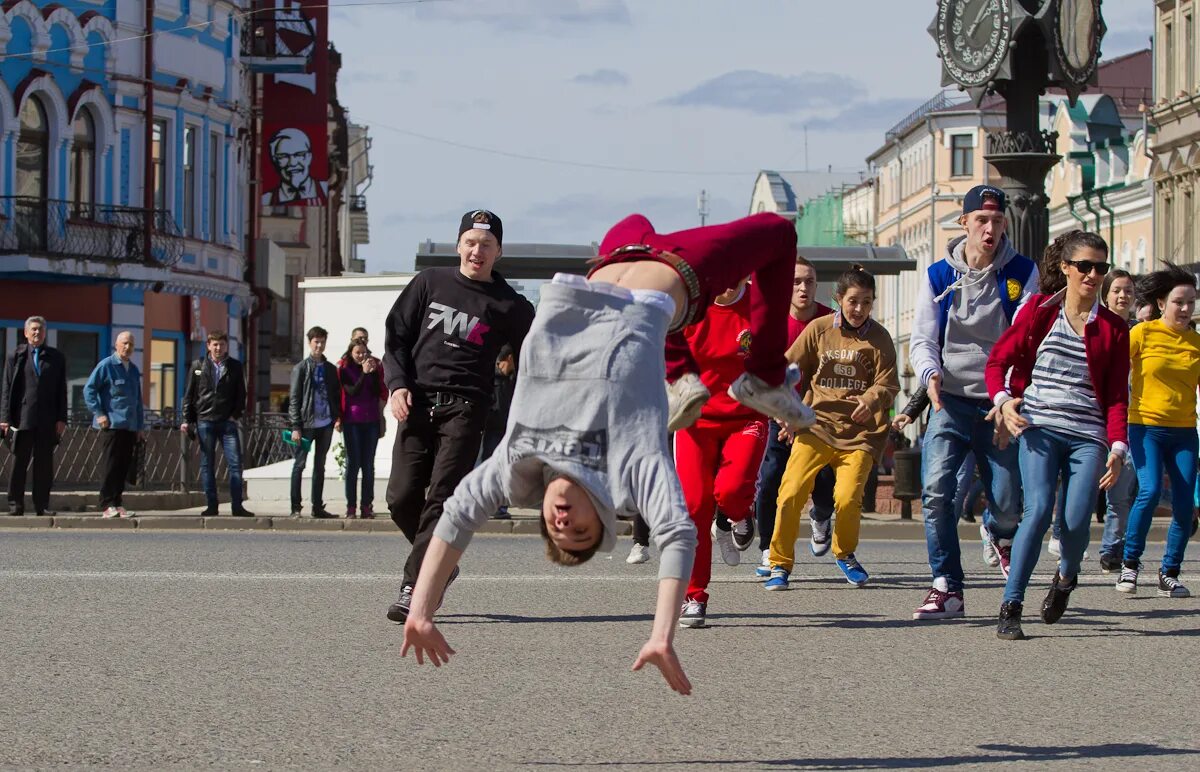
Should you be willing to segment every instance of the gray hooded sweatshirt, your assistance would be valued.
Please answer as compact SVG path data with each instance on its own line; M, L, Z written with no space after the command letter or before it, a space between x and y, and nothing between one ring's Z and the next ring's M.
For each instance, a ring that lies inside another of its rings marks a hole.
M491 457L462 480L446 503L434 534L461 551L501 504L540 509L547 482L559 474L573 479L589 493L603 524L600 551L610 551L615 547L617 514L642 514L660 551L660 577L689 578L697 544L696 530L687 511L667 440L664 347L669 318L661 308L573 286L551 283L543 286L535 319L521 349L517 380L504 439Z
M964 254L966 236L961 236L948 242L945 259L958 277L946 290L954 292L953 306L947 316L944 341L941 336L938 308L940 298L933 293L928 270L919 275L918 298L910 344L910 359L914 372L920 376L922 385L927 386L931 374L942 373L942 391L957 396L987 400L988 393L984 378L985 365L992 348L1000 336L1010 325L1002 303L996 273L1018 255L1006 234L1001 240L992 263L986 268L972 269L967 266ZM1018 309L1027 301L1039 283L1036 266L1020 291Z

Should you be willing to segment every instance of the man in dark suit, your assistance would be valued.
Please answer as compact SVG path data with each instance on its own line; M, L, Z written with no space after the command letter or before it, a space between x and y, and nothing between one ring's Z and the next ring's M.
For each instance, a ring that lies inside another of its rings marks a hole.
M201 455L200 475L207 505L201 516L213 517L218 515L215 454L217 443L222 446L228 470L232 515L242 517L254 516L243 505L241 446L237 422L244 412L247 399L244 371L241 362L228 355L228 337L224 331L211 331L207 337L208 356L191 363L182 404L183 422L181 430L195 435L199 440Z
M8 495L10 515L23 515L26 473L32 458L33 503L38 516L53 514L49 509L49 499L53 476L53 451L66 427L67 411L66 362L59 350L46 346L46 323L44 318L35 315L26 321L24 329L26 343L19 345L6 358L0 393L0 432L7 436L10 428L16 430L13 446L14 462L9 482Z

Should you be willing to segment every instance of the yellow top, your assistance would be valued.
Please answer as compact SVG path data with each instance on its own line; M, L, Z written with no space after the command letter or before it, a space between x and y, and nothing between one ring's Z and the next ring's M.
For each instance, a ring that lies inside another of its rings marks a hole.
M1197 419L1196 409L1197 387L1200 382L1200 333L1190 330L1175 332L1158 319L1136 325L1130 332L1131 378L1131 391L1128 415L1129 423L1164 427L1195 428Z

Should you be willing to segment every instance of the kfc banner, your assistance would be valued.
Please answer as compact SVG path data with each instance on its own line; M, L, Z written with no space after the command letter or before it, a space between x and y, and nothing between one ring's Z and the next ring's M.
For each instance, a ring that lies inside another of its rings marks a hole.
M328 0L266 0L260 7L267 34L273 37L276 55L280 57L303 57L306 61L304 72L270 73L264 75L261 168L262 192L261 201L264 206L324 206L327 202L329 169L328 164L327 113L328 97Z

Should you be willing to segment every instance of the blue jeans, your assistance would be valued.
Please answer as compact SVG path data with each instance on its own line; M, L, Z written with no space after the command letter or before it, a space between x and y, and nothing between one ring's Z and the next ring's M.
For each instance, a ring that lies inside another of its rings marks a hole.
M768 424L768 442L759 470L756 484L755 513L759 533L760 551L769 549L774 530L777 506L778 489L791 453L791 446L777 438L781 427L772 419ZM832 468L827 466L818 473L812 495L812 507L810 511L810 521L828 522L834 514L833 491L835 476Z
M380 428L378 420L364 423L343 423L344 439L346 452L345 469L345 486L347 507L356 507L358 499L357 494L357 483L360 471L362 476L362 493L361 500L364 511L373 505L374 465L376 449L380 436Z
M1137 477L1136 471L1131 458L1127 457L1116 482L1106 493L1107 504L1101 549L1101 555L1120 558L1123 554L1125 534L1129 514L1131 510Z
M1193 496L1197 472L1198 435L1195 427L1177 428L1129 424L1130 448L1137 474L1139 490L1129 517L1125 536L1124 561L1136 561L1141 558L1152 519L1161 491L1164 465L1171 484L1172 517L1161 567L1163 571L1177 570L1181 564L1190 534L1193 515Z
M243 502L243 489L240 439L236 422L230 418L222 421L198 421L197 432L200 448L200 475L208 508L217 508L218 502L215 475L216 474L215 451L217 443L221 444L227 465L230 489L231 505L234 510L240 510Z
M1003 601L1023 603L1025 591L1038 559L1043 539L1055 516L1057 483L1062 480L1063 519L1060 537L1062 547L1058 570L1061 577L1069 580L1077 575L1089 541L1091 516L1094 510L1099 480L1105 472L1108 449L1099 442L1052 429L1031 426L1024 431L1019 441L1019 459L1022 484L1025 492L1023 515L1012 546L1010 569Z
M957 474L968 452L974 452L988 505L984 515L984 525L997 539L1010 539L1016 531L1020 516L1019 466L1016 442L1002 450L993 444L994 425L985 418L991 408L990 402L942 394L943 410L931 412L923 449L923 478L922 507L931 572L934 578L945 577L951 591L961 591L964 581L954 504L957 485Z

